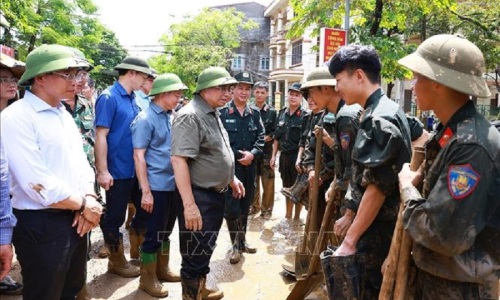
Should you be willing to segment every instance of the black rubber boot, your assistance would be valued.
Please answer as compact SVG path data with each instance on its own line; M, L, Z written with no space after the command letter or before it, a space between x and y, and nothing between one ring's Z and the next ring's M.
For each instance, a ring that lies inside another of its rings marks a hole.
M239 220L237 219L226 219L226 223L228 228L232 244L232 247L229 260L231 264L235 264L239 262L241 259L240 239L240 233Z
M333 256L336 247L328 246L327 250L323 251L320 256L323 271L329 299L342 300L353 300L362 299L365 276L365 266L363 256L358 255L342 256Z
M248 253L252 254L257 252L257 249L250 246L246 241L246 234L247 228L248 216L246 215L241 215L239 219L240 225L240 248L242 252Z
M308 189L309 185L308 178L308 173L302 173L297 175L295 183L291 187L287 188L282 188L281 193L286 197L290 199L295 203L293 204L299 204L301 199L303 195Z

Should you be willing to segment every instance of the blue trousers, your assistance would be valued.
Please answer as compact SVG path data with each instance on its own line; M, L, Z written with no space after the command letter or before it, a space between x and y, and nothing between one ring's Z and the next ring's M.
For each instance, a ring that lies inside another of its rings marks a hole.
M176 201L178 210L180 249L182 258L181 269L181 277L184 279L196 279L205 276L210 272L209 263L216 245L216 241L223 221L224 208L225 202L223 193L219 193L201 188L197 188L193 187L193 195L197 206L201 214L203 225L201 231L195 231L187 230L185 226L184 210L180 194L176 190Z
M75 215L73 211L53 209L49 210L13 210L18 221L13 234L13 242L20 265L23 278L23 300L33 300L74 299L85 283L86 279L85 273L87 250L87 238L79 236L72 224Z
M106 209L101 221L101 227L106 244L114 246L118 245L120 239L122 239L122 235L118 229L124 224L128 203L131 198L136 208L136 213L132 222L131 227L139 231L144 231L146 227L145 221L146 217L146 212L141 207L141 194L137 178L131 178L129 179L121 179L115 180L113 185L106 193Z
M175 223L177 215L177 212L175 208L176 204L174 198L174 191L152 191L154 201L152 214L146 213L146 228L145 239L141 246L141 251L148 253L155 253L161 247L162 243L168 241Z

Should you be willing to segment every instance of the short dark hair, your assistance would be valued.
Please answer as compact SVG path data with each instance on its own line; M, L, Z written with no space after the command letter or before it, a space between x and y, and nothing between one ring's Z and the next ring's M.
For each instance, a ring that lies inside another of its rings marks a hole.
M380 73L381 71L381 63L380 58L374 47L365 45L355 44L351 44L342 47L332 56L328 63L329 72L334 76L339 73L345 70L346 71L352 72L358 69L362 69L371 83L380 83L381 79Z
M261 88L265 89L267 92L269 89L269 84L265 81L259 81L254 84L254 89Z

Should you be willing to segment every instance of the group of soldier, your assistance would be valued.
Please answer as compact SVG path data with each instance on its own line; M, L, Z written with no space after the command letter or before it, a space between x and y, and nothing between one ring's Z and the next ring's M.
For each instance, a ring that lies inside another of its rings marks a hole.
M476 110L469 97L490 97L490 92L484 80L484 59L480 50L465 38L454 35L436 35L423 42L415 52L400 60L400 64L413 71L417 106L422 110L432 110L441 123L429 136L419 121L406 115L396 103L385 96L380 85L382 68L379 56L372 46L353 44L341 47L326 64L311 71L302 82L288 87L288 105L278 112L267 103L268 85L264 82L254 82L250 73L242 72L232 76L222 67L209 67L199 74L193 100L176 113L176 109L186 87L176 74L156 74L145 60L127 56L116 68L118 80L98 96L94 106L80 93L91 66L80 51L57 45L42 45L28 55L25 70L18 83L28 87L24 97L2 111L2 164L8 164L8 173L2 167L2 188L11 180L11 200L2 198L2 203L12 203L14 217L10 216L14 244L23 275L24 299L85 299L86 264L90 230L100 225L108 254L108 271L124 277L140 277L139 288L156 297L165 297L169 294L162 282L181 282L183 299L222 299L224 293L206 288L206 278L220 228L225 218L232 245L229 262L236 265L244 253L257 253L246 238L249 215L260 212L262 218L270 219L274 203L274 169L278 164L286 197L286 218L299 218L302 204L312 207L297 191L294 184L319 185L314 211L319 217L311 228L319 228L329 201L336 201L333 234L339 243L323 250L322 257L329 265L324 271L329 299L378 299L383 280L382 267L388 254L398 215L402 215L405 230L413 240L412 259L417 278L407 289L415 299L497 299L500 267L500 133ZM140 268L125 258L121 229L130 200L137 210L130 226L131 258L140 258ZM182 258L180 275L169 267L170 235L177 219L179 228L179 246ZM425 146L425 160L416 171L408 168L414 145ZM149 88L142 93L149 100L141 109L136 92L149 83ZM101 187L105 190L105 210L102 204ZM310 110L303 107L303 97L307 100ZM255 105L248 103L253 91ZM405 210L398 211L402 200Z

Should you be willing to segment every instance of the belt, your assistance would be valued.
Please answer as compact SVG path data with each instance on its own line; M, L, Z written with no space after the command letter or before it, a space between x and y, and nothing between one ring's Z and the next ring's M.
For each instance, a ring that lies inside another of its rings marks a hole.
M198 189L202 189L217 193L226 193L224 192L228 191L228 186L222 187L224 188L210 187L202 187L194 185L192 185L192 187Z

